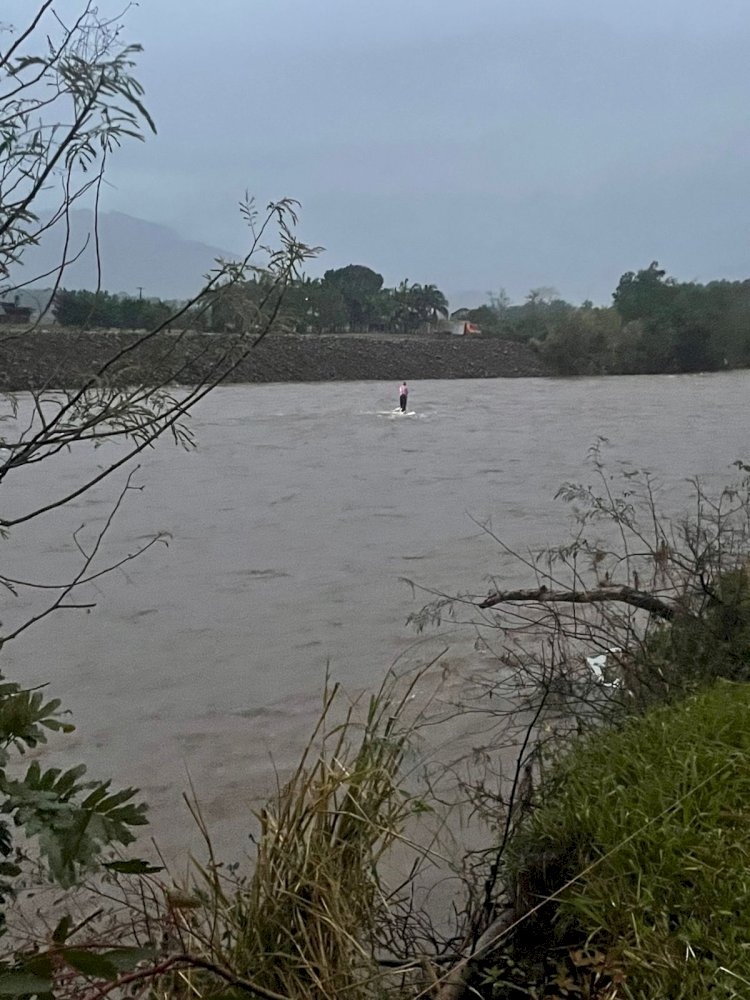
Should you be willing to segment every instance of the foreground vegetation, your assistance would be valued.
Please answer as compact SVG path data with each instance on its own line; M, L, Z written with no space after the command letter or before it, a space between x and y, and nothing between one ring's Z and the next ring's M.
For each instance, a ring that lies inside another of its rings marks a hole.
M747 724L750 690L747 685L723 681L679 704L653 709L613 732L599 733L576 746L546 777L539 807L511 845L507 860L508 879L517 887L519 908L531 915L518 927L513 948L506 953L526 974L527 997L547 985L559 995L592 995L685 998L746 996L750 977L748 934L750 907L750 735ZM496 996L525 995L502 986L502 964L489 976Z

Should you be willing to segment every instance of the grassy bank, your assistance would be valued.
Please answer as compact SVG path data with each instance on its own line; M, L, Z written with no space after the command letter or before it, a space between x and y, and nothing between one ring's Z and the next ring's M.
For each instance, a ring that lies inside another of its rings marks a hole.
M512 955L527 968L530 981L558 983L560 995L591 995L626 996L638 1000L743 996L750 983L750 796L750 687L720 680L714 687L677 705L654 709L615 732L605 731L579 744L549 776L542 804L511 846L507 864L521 910L531 914L518 928ZM521 996L500 986L498 972L493 996Z

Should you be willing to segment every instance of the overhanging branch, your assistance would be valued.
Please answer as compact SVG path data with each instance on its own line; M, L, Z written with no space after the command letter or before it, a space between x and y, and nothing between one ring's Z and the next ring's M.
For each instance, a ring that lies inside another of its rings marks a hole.
M679 609L652 594L627 586L607 586L591 590L555 591L542 586L538 588L495 592L476 605L483 610L505 603L536 603L540 604L557 603L592 604L596 603L619 602L644 610L657 617L671 622L676 616Z

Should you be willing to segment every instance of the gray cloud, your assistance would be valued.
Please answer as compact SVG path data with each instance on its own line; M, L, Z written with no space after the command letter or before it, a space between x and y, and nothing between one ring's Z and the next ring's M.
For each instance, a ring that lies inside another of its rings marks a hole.
M152 0L127 14L127 33L146 47L138 68L160 131L154 140L124 149L113 164L105 207L173 225L186 236L240 249L243 236L235 206L246 188L263 200L290 194L303 202L302 236L328 248L317 270L357 261L381 270L389 284L404 278L435 282L447 290L505 288L518 299L533 285L552 285L569 298L606 301L623 270L644 266L655 257L680 278L744 277L750 274L746 178L750 147L748 117L750 26L745 0L604 4L599 0L468 0L462 6L437 0L366 4L352 0L218 0L214 4L185 0L180 5Z

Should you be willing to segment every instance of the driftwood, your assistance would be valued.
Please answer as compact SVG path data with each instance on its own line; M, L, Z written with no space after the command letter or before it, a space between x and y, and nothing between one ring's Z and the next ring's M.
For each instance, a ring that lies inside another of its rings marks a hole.
M678 609L650 593L627 586L606 586L591 590L571 591L553 591L543 586L536 589L526 589L507 591L499 591L491 594L477 605L480 609L487 609L504 603L527 602L543 604L548 603L569 603L588 604L610 602L621 602L646 611L655 616L670 621L676 617Z

